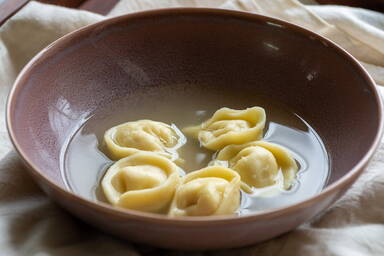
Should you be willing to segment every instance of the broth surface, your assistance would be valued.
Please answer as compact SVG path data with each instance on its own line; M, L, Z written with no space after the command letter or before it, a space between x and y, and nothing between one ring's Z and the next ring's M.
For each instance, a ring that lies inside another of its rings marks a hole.
M257 95L252 91L210 91L201 86L194 88L190 85L180 85L169 90L165 85L163 89L141 90L135 91L134 95L123 97L94 114L74 135L62 155L62 174L70 190L86 199L106 201L100 186L101 179L106 171L114 162L103 153L103 136L105 131L114 126L125 122L145 119L149 119L175 125L180 129L192 125L197 125L210 118L215 111L223 106L235 109L244 109L248 107L259 106L265 108L267 121L263 140L281 145L289 150L297 161L299 168L296 182L290 190L273 196L268 193L268 188L258 190L252 195L241 192L241 205L238 212L240 215L289 205L303 200L320 192L326 184L330 169L328 156L324 145L319 136L311 126L286 106ZM181 158L185 159L184 169L186 173L205 167L212 158L215 152L202 148L197 140L187 137L187 143L178 151Z

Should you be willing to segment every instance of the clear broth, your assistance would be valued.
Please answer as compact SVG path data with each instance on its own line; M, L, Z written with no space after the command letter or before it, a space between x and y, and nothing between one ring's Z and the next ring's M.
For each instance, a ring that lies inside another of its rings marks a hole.
M251 195L242 192L242 199L238 214L242 215L285 206L301 201L318 193L323 189L329 176L330 166L327 152L321 139L314 129L303 119L285 106L269 99L255 95L255 92L245 92L223 91L219 92L196 87L191 90L191 86L181 85L171 90L139 91L135 93L136 97L128 96L113 103L93 115L76 131L62 155L62 174L69 190L85 198L106 202L100 186L101 179L108 168L114 163L103 153L103 134L109 128L125 122L143 119L150 119L176 125L180 129L187 126L199 124L209 118L218 109L225 106L236 109L243 109L247 107L260 106L266 110L267 120L264 136L265 141L276 143L285 147L292 153L300 168L297 176L297 180L291 189L273 196L266 196L259 193ZM214 152L201 148L197 140L187 137L187 143L179 150L180 156L186 160L183 167L186 173L205 167L212 158Z

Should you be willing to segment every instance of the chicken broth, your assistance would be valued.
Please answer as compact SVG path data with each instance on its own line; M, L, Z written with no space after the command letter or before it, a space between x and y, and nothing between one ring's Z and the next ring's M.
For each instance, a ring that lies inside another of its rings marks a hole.
M237 213L241 215L286 206L306 199L320 192L326 184L330 169L328 156L324 145L317 133L307 122L284 105L274 102L267 98L258 96L252 91L245 92L223 91L219 93L204 88L200 89L185 85L172 90L157 90L141 92L139 88L134 95L119 99L95 113L76 131L62 155L62 174L68 188L77 194L87 199L107 202L101 189L100 183L107 169L114 163L106 153L103 138L105 131L112 127L126 122L147 119L166 123L177 126L180 130L185 127L199 124L210 118L215 111L223 106L235 109L244 109L249 107L258 106L264 108L266 113L266 124L262 140L280 145L289 150L299 167L295 182L288 191L278 191L272 186L256 189L251 194L241 191L241 203ZM181 175L206 167L215 156L216 152L203 148L197 139L186 136L187 141L178 151L180 158L184 159Z

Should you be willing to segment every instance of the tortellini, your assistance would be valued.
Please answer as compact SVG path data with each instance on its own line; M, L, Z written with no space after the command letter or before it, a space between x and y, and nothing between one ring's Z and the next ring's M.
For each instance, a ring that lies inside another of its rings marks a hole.
M219 150L228 145L235 144L241 144L260 139L263 134L263 130L265 126L266 116L264 109L260 107L254 107L243 110L236 110L224 107L216 111L212 117L198 126L184 128L183 131L188 134L197 137L202 145L206 148L212 150Z
M295 180L298 169L296 162L289 152L284 148L273 143L262 141L256 141L240 145L231 145L227 146L218 152L214 165L224 161L228 163L228 167L234 170L240 174L242 183L242 187L244 191L251 193L253 188L261 188L274 185L280 170L282 172L284 180L283 185L283 189L289 189Z
M151 152L140 152L122 159L118 161L109 168L103 178L101 183L103 191L107 199L112 205L140 211L158 213L163 213L167 211L174 195L176 189L180 183L179 168L176 164L166 158Z
M102 189L107 199L112 205L128 209L147 212L167 214L171 216L205 216L228 215L236 213L240 206L240 189L254 197L263 196L275 196L283 190L289 190L295 182L298 169L298 165L288 150L281 146L265 141L261 141L266 121L266 115L264 109L260 107L253 107L242 110L237 110L224 107L216 111L211 118L197 126L184 128L183 132L197 138L202 146L217 153L212 154L214 158L207 167L191 172L181 178L183 170L176 165L183 162L176 151L186 143L186 139L183 134L176 126L150 120L141 120L129 122L113 127L105 132L104 137L105 144L110 158L117 161L108 169L101 182Z
M238 209L240 202L240 176L232 170L228 168L220 166L213 166L201 169L197 171L191 172L183 178L181 184L176 191L169 213L170 216L201 216L224 215L232 214Z
M145 151L154 152L174 160L178 159L177 149L181 147L185 142L186 140L183 134L178 130L176 126L171 126L167 124L150 120L138 120L140 121L129 122L113 127L106 131L104 136L104 140L109 154L112 159L117 160L131 155L135 153Z

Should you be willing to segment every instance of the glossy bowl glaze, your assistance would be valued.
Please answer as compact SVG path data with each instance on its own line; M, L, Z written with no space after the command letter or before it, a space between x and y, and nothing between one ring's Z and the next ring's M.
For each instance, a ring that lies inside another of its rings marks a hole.
M208 249L219 249L243 246L268 239L289 231L323 211L344 193L361 173L378 145L382 129L381 102L372 80L354 58L331 42L318 35L297 26L278 20L248 13L214 9L164 9L127 15L103 21L76 31L58 40L37 55L23 70L16 81L8 101L7 120L10 135L15 147L37 181L47 194L70 212L87 222L107 232L128 240L168 248L203 250ZM117 209L105 204L84 199L74 194L65 187L60 171L60 157L74 132L94 113L126 94L134 94L137 87L146 87L151 90L161 90L162 85L189 84L196 87L209 84L220 93L220 88L227 87L237 90L252 88L257 92L289 106L307 120L319 133L330 155L331 173L327 187L316 196L288 207L240 217L191 217L173 219L165 216Z

